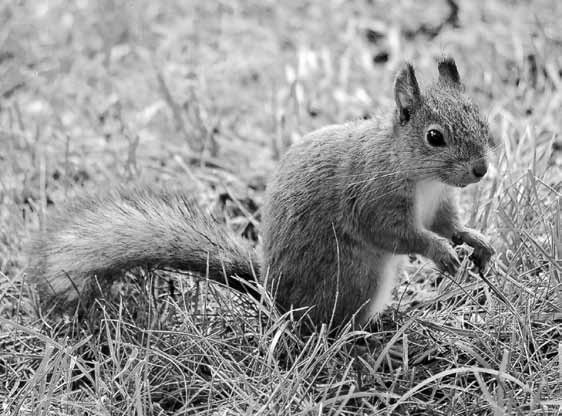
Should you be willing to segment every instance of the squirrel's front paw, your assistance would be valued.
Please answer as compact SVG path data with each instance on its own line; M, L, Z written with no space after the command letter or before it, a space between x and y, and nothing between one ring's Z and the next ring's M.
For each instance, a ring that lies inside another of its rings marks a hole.
M463 242L472 247L474 250L470 258L479 269L479 270L484 271L490 259L495 253L495 251L488 241L488 239L476 230L467 228L453 236L453 242Z
M460 262L458 257L455 251L446 240L443 239L443 241L439 241L437 248L433 252L431 256L432 259L436 264L440 270L448 273L453 276L455 276L457 271L460 266Z

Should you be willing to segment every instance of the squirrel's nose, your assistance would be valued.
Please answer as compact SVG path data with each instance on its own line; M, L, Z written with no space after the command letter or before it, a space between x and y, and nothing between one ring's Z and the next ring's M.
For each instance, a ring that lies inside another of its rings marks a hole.
M484 161L480 161L473 165L472 172L476 178L482 178L487 172L488 167L486 162Z

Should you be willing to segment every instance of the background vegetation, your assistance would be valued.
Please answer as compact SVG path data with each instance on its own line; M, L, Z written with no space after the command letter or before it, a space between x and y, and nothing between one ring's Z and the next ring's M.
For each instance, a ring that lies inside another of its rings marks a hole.
M35 1L3 1L0 7L0 368L0 411L7 415L90 415L277 414L281 415L428 414L562 414L562 322L560 197L562 176L562 32L562 3L556 0L518 1L315 1L279 2L265 0L195 1L39 0ZM116 290L128 294L123 302L103 303L83 322L71 314L61 319L37 310L37 292L25 282L25 244L51 210L82 190L91 191L140 180L190 189L203 206L244 236L255 241L266 178L287 146L318 126L369 116L379 106L392 105L392 81L397 65L405 59L413 61L423 82L435 77L435 58L446 51L455 57L468 91L481 106L501 147L490 175L464 192L466 222L490 235L499 254L486 280L476 277L466 256L462 272L455 279L438 277L424 261L412 263L393 307L381 317L377 334L344 329L332 339L323 328L309 338L298 338L291 318L184 277L175 276L174 293L150 272Z

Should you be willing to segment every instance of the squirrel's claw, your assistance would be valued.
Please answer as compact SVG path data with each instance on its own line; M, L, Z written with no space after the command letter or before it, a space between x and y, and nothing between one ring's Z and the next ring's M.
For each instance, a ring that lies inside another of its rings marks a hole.
M455 245L459 245L465 243L473 248L474 250L470 257L470 259L479 270L484 271L491 258L495 253L495 251L486 238L480 233L478 231L467 228L461 232L457 233L452 236L452 240Z
M475 247L473 252L469 258L480 271L484 271L486 268L491 258L495 253L494 249L490 247L485 247Z
M459 233L455 233L454 235L453 233L451 240L453 243L454 247L462 245L464 241L463 240Z
M459 259L455 251L451 248L441 255L439 260L438 260L437 264L440 270L446 272L452 276L455 276L461 264Z

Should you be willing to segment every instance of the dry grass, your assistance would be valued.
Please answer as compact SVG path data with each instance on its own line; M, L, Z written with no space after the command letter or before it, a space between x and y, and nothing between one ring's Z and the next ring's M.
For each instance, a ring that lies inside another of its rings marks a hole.
M366 414L521 415L562 413L562 290L561 286L562 68L561 5L557 0L476 2L462 1L456 19L444 2L328 1L281 3L257 1L160 2L69 2L52 0L1 4L0 49L0 284L0 397L5 415L109 415ZM139 180L171 183L192 190L201 202L238 231L252 238L258 225L265 178L286 146L317 126L366 116L378 106L391 104L391 81L398 62L410 58L426 78L434 74L434 57L446 51L455 56L468 90L488 115L493 132L501 143L495 166L484 182L465 192L466 221L490 235L499 254L485 279L474 275L467 260L459 279L436 279L424 269L412 269L393 308L381 317L376 334L343 329L336 337L329 337L325 327L306 339L295 336L299 324L272 309L180 277L173 297L150 276L126 287L133 293L120 304L101 302L96 312L83 322L70 315L64 322L37 311L35 290L24 282L25 241L40 227L52 204L59 204L79 190ZM392 356L398 345L402 356Z

